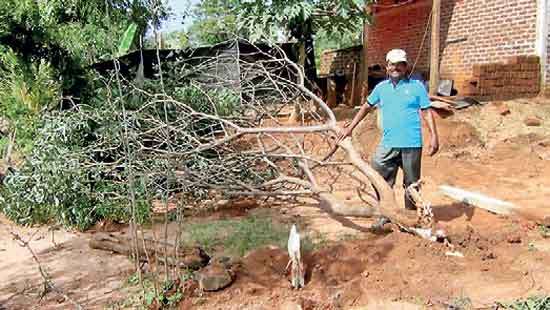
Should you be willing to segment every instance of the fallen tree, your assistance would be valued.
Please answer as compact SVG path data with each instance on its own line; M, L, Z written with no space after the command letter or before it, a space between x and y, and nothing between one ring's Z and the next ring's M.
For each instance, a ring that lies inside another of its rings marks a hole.
M6 205L20 206L27 203L30 213L45 204L73 208L63 218L79 213L86 220L114 205L128 206L125 212L136 222L144 205L150 205L153 200L167 201L177 196L179 204L186 204L206 198L216 192L228 196L248 196L282 198L312 197L318 200L324 209L335 214L367 217L383 215L402 227L418 226L418 218L399 211L391 188L360 155L349 137L335 146L334 139L339 130L334 114L325 102L305 86L303 69L294 63L275 45L262 49L249 43L246 50L210 56L187 54L174 56L172 63L161 63L156 79L144 79L140 68L134 81L120 73L118 60L111 75L100 77L97 92L105 99L89 105L80 104L72 109L49 115L43 147L37 150L50 152L32 162L28 168L7 177L8 188L20 189L7 196ZM366 191L376 189L380 199L369 206L352 207L333 196L331 187L318 180L323 171L339 170L354 174L353 184ZM290 111L300 104L300 123L290 125L280 117L281 111ZM27 195L28 189L43 186L43 179L51 180L54 176L64 177L63 182L37 191L40 195ZM74 212L81 195L94 198L86 201L87 211ZM58 164L40 168L54 157L60 163L71 163L60 169ZM48 175L41 179L33 174L44 170ZM334 160L324 159L331 148ZM65 194L59 202L59 190ZM71 185L65 191L59 186ZM75 196L68 195L76 189Z

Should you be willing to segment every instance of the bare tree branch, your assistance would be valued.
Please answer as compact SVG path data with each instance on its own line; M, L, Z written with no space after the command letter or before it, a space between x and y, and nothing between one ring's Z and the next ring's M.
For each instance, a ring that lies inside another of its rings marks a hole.
M44 288L45 286L44 294L46 294L50 291L53 291L62 296L74 305L75 309L82 309L82 306L66 294L54 284L49 275L45 270L33 249L30 247L29 242L34 235L27 241L23 240L20 235L15 232L11 231L11 236L12 234L14 240L18 242L21 247L25 247L29 252L33 258L38 267L41 276L44 282Z

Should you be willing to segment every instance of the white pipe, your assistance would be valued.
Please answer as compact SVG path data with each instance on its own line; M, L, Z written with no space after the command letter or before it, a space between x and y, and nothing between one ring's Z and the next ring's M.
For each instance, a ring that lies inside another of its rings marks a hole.
M544 87L546 83L547 69L547 58L548 36L548 12L549 10L548 5L550 4L548 0L537 0L537 32L535 51L536 55L540 57L541 71L541 85Z
M517 206L511 203L490 197L484 195L479 193L474 192L470 192L459 188L445 185L441 185L439 188L441 192L442 192L447 196L461 202L477 207L493 212L497 214L509 214L513 213Z

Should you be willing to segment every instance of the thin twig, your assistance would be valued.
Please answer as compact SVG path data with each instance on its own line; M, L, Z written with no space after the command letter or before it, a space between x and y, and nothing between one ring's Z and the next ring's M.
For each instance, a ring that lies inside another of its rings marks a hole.
M73 304L75 308L81 310L82 306L66 294L54 284L49 275L45 270L42 265L36 254L29 244L30 240L32 240L32 236L28 241L23 240L20 235L12 231L11 232L10 232L13 237L13 240L17 241L20 246L26 248L32 256L34 261L37 265L41 276L44 282L45 290L45 295L49 291L53 291L62 296L67 300Z

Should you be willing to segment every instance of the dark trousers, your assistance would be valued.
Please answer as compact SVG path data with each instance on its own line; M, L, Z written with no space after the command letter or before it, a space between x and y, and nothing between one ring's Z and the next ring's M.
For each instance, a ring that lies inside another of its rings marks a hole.
M421 175L421 164L422 148L388 148L380 144L377 148L372 161L372 166L386 181L392 188L395 184L397 172L400 167L403 171L404 177L403 185L405 189L410 185L418 181ZM415 204L405 192L405 208L415 210L416 208Z

